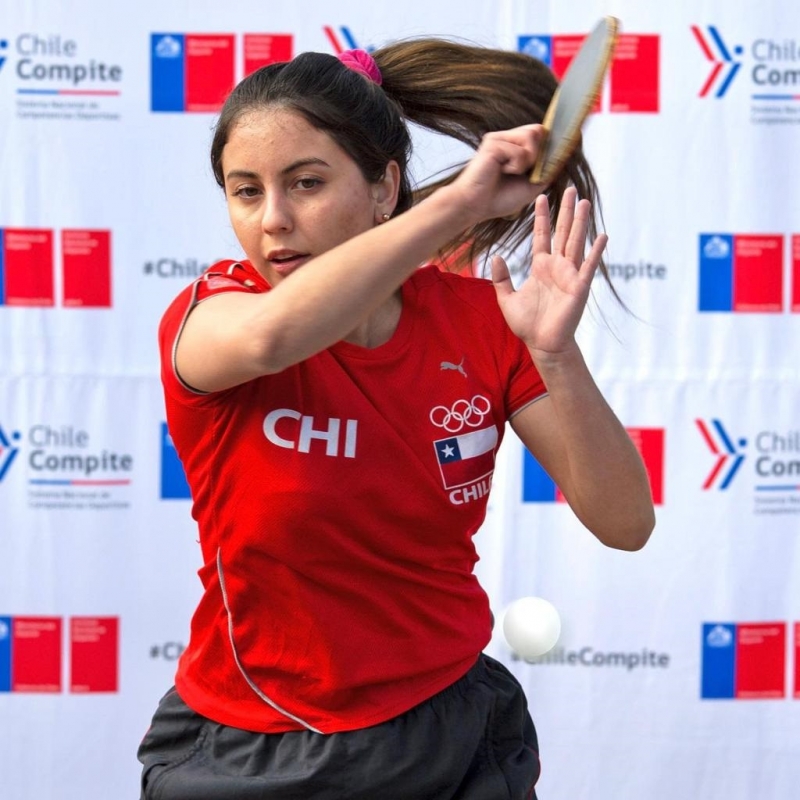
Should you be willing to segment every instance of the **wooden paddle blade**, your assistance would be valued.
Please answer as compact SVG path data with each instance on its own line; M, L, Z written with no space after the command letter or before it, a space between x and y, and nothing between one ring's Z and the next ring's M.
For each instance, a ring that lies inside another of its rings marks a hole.
M599 22L585 40L570 64L548 107L543 123L546 135L540 154L530 176L530 182L537 184L548 184L557 176L580 142L582 125L599 98L605 76L616 46L619 24L618 19L608 16Z

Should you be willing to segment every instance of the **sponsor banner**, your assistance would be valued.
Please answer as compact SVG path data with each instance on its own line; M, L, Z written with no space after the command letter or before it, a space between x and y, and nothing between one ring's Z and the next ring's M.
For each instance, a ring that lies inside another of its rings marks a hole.
M671 657L670 653L644 648L636 650L606 650L587 645L575 648L571 647L557 646L544 655L526 659L513 652L511 657L513 661L520 661L532 665L541 665L553 667L598 668L623 670L627 672L639 671L645 669L666 669L670 668Z
M268 34L248 33L243 35L242 49L243 57L243 73L237 70L237 36L232 33L152 33L151 38L151 112L189 112L212 113L219 111L225 99L235 85L237 72L241 78L266 65L290 60L293 56L294 38L292 34Z
M616 48L608 71L609 99L608 110L613 113L658 113L660 101L660 35L623 33L618 36ZM559 79L563 78L570 64L586 38L585 34L555 34L551 35L521 35L517 37L518 50L545 62ZM601 109L602 92L593 110L598 113Z
M619 34L609 73L610 104L609 109L612 113L655 113L659 112L660 92L660 35Z
M249 75L261 67L276 63L285 62L291 60L294 54L294 38L292 34L258 34L246 33L243 38L244 75Z
M376 49L372 45L359 44L356 39L351 29L347 26L342 25L337 27L325 25L323 31L334 53L338 55L346 50L357 49L363 49L369 51Z
M704 312L779 312L783 310L783 257L784 237L780 235L757 235L706 233L699 236L699 311Z
M233 34L206 34L152 33L151 38L151 110L155 112L217 112L235 83L235 38Z
M82 123L101 121L119 121L121 117L118 104L124 85L124 68L110 52L108 38L93 34L82 37L41 29L14 32L0 40L0 65L17 98L17 115L19 119L45 121L55 120Z
M704 491L725 491L736 487L753 492L754 513L778 515L800 514L800 429L777 430L767 425L751 428L752 433L746 436L734 435L730 426L719 419L713 418L708 420L696 419L695 424L713 459L710 468L701 484Z
M791 238L791 288L791 311L795 313L800 313L800 235L793 235Z
M149 649L149 656L152 660L156 660L160 659L169 662L173 662L178 660L185 649L185 643L175 640L171 640L151 645Z
M61 281L64 307L111 307L111 232L107 230L63 229L57 238L53 229L6 228L0 230L0 305L51 307L57 305L55 274L55 242L60 241Z
M16 306L53 306L55 302L53 242L53 231L44 229L8 228L0 230L0 277L2 281L0 288L0 302L5 305Z
M63 617L0 616L0 692L35 693L61 693L63 688L62 679L63 651L62 647ZM69 691L81 694L118 691L119 618L115 617L76 617L69 618L69 654L70 674Z
M800 622L795 622L794 627L794 657L793 662L794 666L793 677L793 695L794 699L800 699Z
M741 448L745 448L747 444L747 439L738 439L735 444L718 418L707 421L697 419L695 423L706 444L716 459L714 464L703 482L702 489L707 490L713 488L724 490L729 487L745 458Z
M118 681L119 619L115 617L72 617L69 624L70 638L70 692L77 693L118 692Z
M198 277L210 266L214 263L216 259L206 260L195 258L178 259L171 257L161 257L144 262L142 269L144 275L165 279L179 279L189 282Z
M99 307L111 307L111 241L110 232L106 230L62 230L63 286L64 306Z
M666 264L644 259L632 259L628 261L618 261L606 263L609 277L618 287L620 281L625 284L638 281L665 281L668 277L668 268ZM595 280L605 280L599 270L595 274Z
M0 691L9 692L53 693L62 692L62 647L62 619L57 617L2 616L0 620Z
M129 508L131 504L130 489L134 482L134 454L103 445L101 438L87 428L74 424L35 423L22 431L0 426L0 486L6 491L12 491L10 484L18 485L24 482L28 488L28 507L45 512L57 510L97 511Z
M21 438L21 432L13 430L7 431L0 426L0 481L2 481L19 453L19 448L17 444Z
M786 622L763 622L759 623L703 623L701 699L784 699L786 692Z
M698 71L698 98L705 100L714 100L737 104L743 109L749 107L751 123L762 125L787 125L800 124L800 67L800 44L780 25L773 21L772 29L759 24L757 36L749 35L728 25L725 30L715 24L690 26L690 32L696 46L694 51L702 57L703 69Z

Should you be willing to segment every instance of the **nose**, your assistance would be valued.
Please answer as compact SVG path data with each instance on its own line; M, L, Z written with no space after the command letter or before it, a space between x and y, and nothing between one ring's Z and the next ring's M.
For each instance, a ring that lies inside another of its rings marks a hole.
M262 217L261 222L262 230L267 233L285 232L291 230L293 223L293 219L288 201L284 194L278 190L265 193Z

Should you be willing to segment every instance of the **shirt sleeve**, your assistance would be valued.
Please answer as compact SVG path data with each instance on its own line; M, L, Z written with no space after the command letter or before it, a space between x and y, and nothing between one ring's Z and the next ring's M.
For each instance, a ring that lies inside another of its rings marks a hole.
M497 323L501 333L501 340L498 345L501 353L505 354L504 373L506 377L506 412L509 419L529 404L547 395L547 389L542 378L535 366L526 345L510 330L498 306L497 313L499 319Z
M268 284L250 267L234 261L223 261L211 266L207 271L179 294L164 313L159 326L159 346L162 382L166 392L179 401L194 405L201 404L210 394L193 388L182 380L176 369L175 360L178 341L190 313L201 302L215 295L231 292L262 293L269 290Z

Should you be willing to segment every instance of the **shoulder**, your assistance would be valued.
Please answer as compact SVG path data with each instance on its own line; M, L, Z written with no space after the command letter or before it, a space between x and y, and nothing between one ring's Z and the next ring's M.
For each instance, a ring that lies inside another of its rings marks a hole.
M196 279L182 290L178 296L173 300L168 309L168 314L176 308L192 307L206 298L217 294L234 291L252 293L260 293L269 291L270 286L248 261L223 260L217 262L209 267Z
M212 265L195 281L196 288L195 295L197 302L211 295L229 291L239 291L253 293L261 293L269 290L270 286L248 261L223 260Z
M180 327L188 314L197 304L214 295L231 292L260 293L269 291L270 286L248 261L222 260L213 264L174 298L162 316L159 330L162 334L171 328Z

